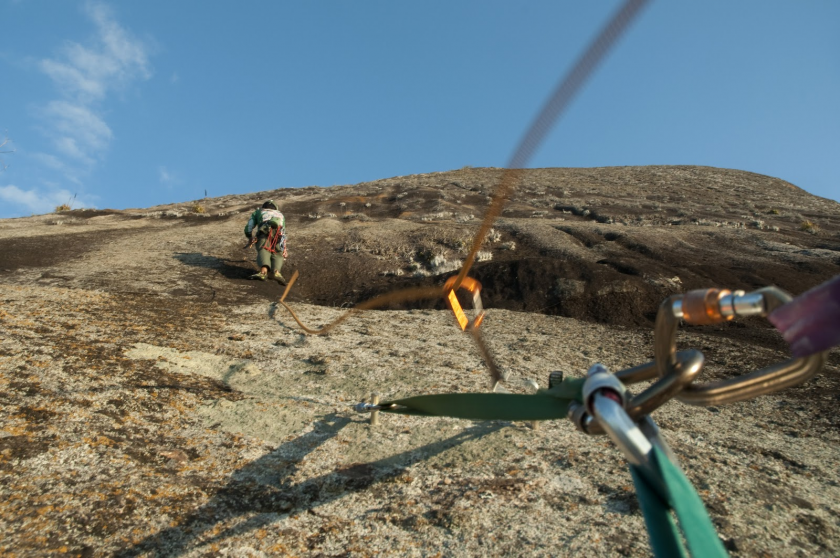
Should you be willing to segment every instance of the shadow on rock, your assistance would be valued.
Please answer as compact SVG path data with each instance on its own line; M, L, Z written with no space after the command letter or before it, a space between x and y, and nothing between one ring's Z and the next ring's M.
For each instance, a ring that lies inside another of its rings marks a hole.
M238 261L211 256L199 253L176 253L174 258L187 265L200 268L217 270L224 277L230 279L247 279L254 271L253 266L244 261Z
M336 436L341 430L353 421L349 418L330 413L318 421L312 431L296 439L281 445L277 449L234 472L227 483L204 505L188 516L176 527L170 527L115 555L125 558L151 553L158 556L177 556L196 548L205 547L260 528L277 521L285 515L312 510L316 507L343 497L351 492L360 491L403 474L406 466L429 458L455 446L480 438L503 427L505 423L491 422L479 423L451 437L372 462L337 467L330 472L296 483L291 481L303 457ZM249 516L243 521L205 539L202 534L214 531L216 525L242 516Z

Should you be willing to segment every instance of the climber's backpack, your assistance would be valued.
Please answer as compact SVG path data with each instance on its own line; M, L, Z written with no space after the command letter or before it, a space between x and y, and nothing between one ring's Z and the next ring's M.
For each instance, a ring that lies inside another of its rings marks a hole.
M280 229L284 228L285 220L283 215L280 211L268 208L260 209L260 214L258 217L259 223L257 225L262 232L267 233L269 229Z

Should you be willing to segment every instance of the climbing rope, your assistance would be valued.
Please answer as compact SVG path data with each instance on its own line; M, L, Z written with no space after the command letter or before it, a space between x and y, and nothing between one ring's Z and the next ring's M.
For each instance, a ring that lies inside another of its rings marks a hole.
M282 237L282 232L281 227L270 227L266 240L266 241L261 248L273 254L276 253L276 247L278 242Z
M438 287L423 287L400 290L385 294L363 302L352 308L331 322L320 328L311 328L303 324L291 307L284 301L299 275L297 269L290 279L279 302L290 314L304 332L314 335L325 335L341 323L360 311L384 307L393 303L436 298L442 296L442 289Z
M674 397L691 405L715 405L750 399L804 382L818 372L825 363L826 352L786 360L751 372L708 384L694 384L704 364L703 354L694 350L677 351L676 335L680 320L693 325L719 323L743 317L766 316L791 300L791 296L776 288L765 288L751 293L714 289L693 291L666 299L660 306L655 325L655 361L611 374L602 364L595 364L588 370L586 378L558 378L554 372L549 379L549 387L531 395L504 393L459 393L424 395L373 403L361 403L355 406L355 411L376 414L380 412L424 416L441 416L477 420L535 421L569 418L581 432L590 435L607 434L627 459L648 530L652 548L656 556L727 556L700 498L677 464L676 459L649 414ZM638 395L631 395L625 386L648 380L656 380Z
M676 330L681 320L693 324L718 323L743 316L765 315L791 298L776 288L747 293L715 290L699 291L669 298L660 307L655 326L655 361L610 374L601 364L591 367L585 379L565 378L532 395L504 393L466 393L423 395L382 402L360 403L355 410L372 413L372 422L379 412L425 416L442 416L478 420L536 421L569 418L579 430L589 435L608 434L628 460L654 553L658 556L727 556L700 498L678 465L649 414L673 397L692 405L713 405L748 399L801 383L815 374L825 362L824 352L792 359L734 378L703 385L693 384L704 364L703 354L695 350L676 351ZM519 181L520 175L536 149L578 91L641 10L647 0L627 0L558 85L518 145L501 177L460 272L441 287L420 287L396 291L362 302L319 329L305 326L285 300L299 275L296 270L279 301L306 334L325 335L357 312L397 303L444 297L462 331L470 333L490 371L494 390L504 378L481 335L480 326L485 317L480 297L480 284L468 274L487 235ZM456 294L462 288L473 294L472 317L468 316ZM647 380L656 380L642 392L632 397L623 386Z
M445 296L449 301L451 293L461 288L490 229L502 210L519 181L521 170L526 166L544 138L565 110L586 81L617 42L640 12L648 0L626 0L623 4L583 53L568 73L561 79L519 143L502 175L493 195L481 225L473 239L471 248L458 275L445 289L435 288L420 288L397 291L359 304L340 317L320 329L308 328L299 319L284 300L291 286L290 282L280 302L287 309L298 324L308 334L325 334L360 310L378 308L395 302L414 301ZM478 332L479 321L470 331L489 367L494 387L502 379L484 342Z

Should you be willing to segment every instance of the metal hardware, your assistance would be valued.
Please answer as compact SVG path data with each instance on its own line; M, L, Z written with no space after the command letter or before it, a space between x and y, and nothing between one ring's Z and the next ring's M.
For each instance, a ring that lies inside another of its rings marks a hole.
M381 410L383 407L377 404L376 405L368 403L362 402L353 406L353 409L355 412L362 413L377 411Z
M592 398L592 405L593 415L599 424L627 458L629 462L635 465L643 466L647 463L649 454L652 449L652 444L624 410L620 403L600 393L595 393Z
M682 304L682 299L673 300L671 306L674 317L678 319L682 319L684 315L682 307L683 303Z
M738 291L720 300L720 310L722 315L735 317L762 316L766 316L765 303L765 299L763 294L754 292L746 295L743 291Z
M802 358L787 360L735 378L700 385L691 383L697 378L704 364L703 354L696 350L676 351L676 336L680 318L692 323L719 323L737 317L760 315L764 316L793 299L790 295L775 287L768 287L749 293L713 289L693 291L685 295L676 295L667 299L660 305L654 329L654 361L617 372L615 376L625 385L659 378L653 385L631 399L626 408L630 418L636 419L651 412L674 397L688 404L697 405L715 405L741 401L797 385L811 378L824 366L826 355L822 353ZM592 435L602 432L596 422L588 425L586 431Z
M656 366L655 361L650 361L650 362L633 367L621 370L615 373L615 376L619 378L625 385L629 385L657 378Z
M674 453L661 435L660 429L658 427L649 415L646 415L637 422L638 427L650 442L653 445L659 448L669 459L674 464L679 465L678 459Z
M521 378L520 383L523 387L527 388L533 393L537 393L540 388L539 384L533 379L529 378Z
M587 434L590 434L589 429L592 425L593 422L592 417L587 411L584 405L573 401L569 406L567 417L575 426L580 431Z
M485 317L485 313L480 296L481 284L476 280L470 277L464 277L459 284L458 280L459 276L453 276L445 282L442 292L447 303L462 330L471 333L490 372L493 392L498 390L502 381L506 379L498 367L487 345L480 334L479 328ZM472 294L472 319L468 318L457 298L456 287L465 289Z
M477 329L481 324L485 315L480 295L481 285L478 281L470 277L464 277L459 287L465 289L472 294L473 312L473 316L472 321L467 317L455 293L455 287L458 277L453 275L444 285L443 291L448 305L453 312L462 330L466 331L468 328L472 330Z
M628 415L634 420L638 420L655 410L686 388L695 379L702 369L705 357L698 351L692 349L675 353L674 363L663 376L639 394L629 397L629 393L624 396L627 401L625 405ZM611 376L619 381L624 386L655 379L658 377L656 360L648 363L620 371ZM592 435L604 434L598 422L589 420L585 417L573 416L574 409L570 408L569 419L582 431ZM660 315L667 313L667 307L664 303L660 308ZM585 406L581 412L586 414ZM584 393L584 401L588 400Z
M662 494L668 493L661 476L651 467L650 456L654 445L662 448L669 457L673 454L659 434L658 428L647 415L639 425L634 422L619 403L609 397L595 392L593 399L592 406L596 423L610 438L622 452L627 460L632 464L637 466L647 480L659 489ZM648 437L652 434L653 438Z
M720 310L720 302L723 298L731 296L731 291L723 289L706 289L702 290L692 290L682 296L681 305L682 319L689 323L697 325L705 325L714 324L733 319L733 315L723 315Z
M674 354L674 364L670 365L665 374L649 387L631 399L627 406L628 413L635 419L652 412L674 397L684 392L699 375L706 359L700 351L690 349Z
M564 376L564 372L560 371L552 371L549 375L548 381L548 385L549 389L553 388L555 386L559 385L563 380Z
M604 365L600 363L596 363L591 365L586 374L588 378L598 375L603 374L609 374L609 369Z
M806 357L786 360L747 374L724 380L698 385L694 384L688 386L676 396L682 402L693 405L709 406L736 402L754 398L801 384L811 378L822 369L826 361L826 353L819 353Z
M379 423L379 408L371 411L370 420L370 426L377 426ZM379 407L380 399L379 393L373 393L371 398L371 402L373 407Z
M749 293L717 289L696 290L690 291L678 299L672 300L672 312L676 318L683 319L688 323L695 325L708 325L731 320L737 317L758 316L766 316L770 311L769 306L781 299L791 298L783 291L773 286Z
M609 373L608 369L602 364L594 364L587 372L588 377L583 386L582 391L582 398L587 411L593 415L592 404L595 395L601 395L611 397L623 407L626 405L626 389L620 380L613 375Z
M371 413L371 419L378 416L379 411L396 407L392 404L386 404L384 405L380 404L380 394L374 392L371 396L371 403L361 402L353 406L353 411L360 413ZM370 424L377 424L372 420Z
M731 291L708 289L688 292L684 297L691 296L694 303L699 303L703 305L707 302L713 305L713 309L707 312L706 308L699 309L690 302L687 302L683 299L673 300L672 307L674 317L685 320L696 325L700 325L693 314L705 315L705 319L709 318L709 314L719 316L719 321L726 321L738 317L743 317L767 314L764 297L759 291L747 294L743 291ZM685 307L690 307L687 313Z
M737 377L701 385L693 384L685 386L676 396L679 400L692 405L716 405L735 402L753 398L797 385L813 377L825 365L826 353L819 353L806 357L786 360ZM765 316L777 308L791 301L791 295L775 287L767 287L747 294L733 295L733 300L730 305L735 315L760 315ZM669 331L661 331L667 335L668 348L664 336L660 344L660 330L657 318L656 347L657 367L659 374L673 366L676 334L676 324L668 324ZM724 305L721 309L729 308Z

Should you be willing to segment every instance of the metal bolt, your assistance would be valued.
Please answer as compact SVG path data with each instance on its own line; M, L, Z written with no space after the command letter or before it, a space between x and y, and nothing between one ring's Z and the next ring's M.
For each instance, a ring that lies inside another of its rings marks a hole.
M549 376L548 383L549 389L553 388L553 387L562 383L565 374L561 371L552 371Z

